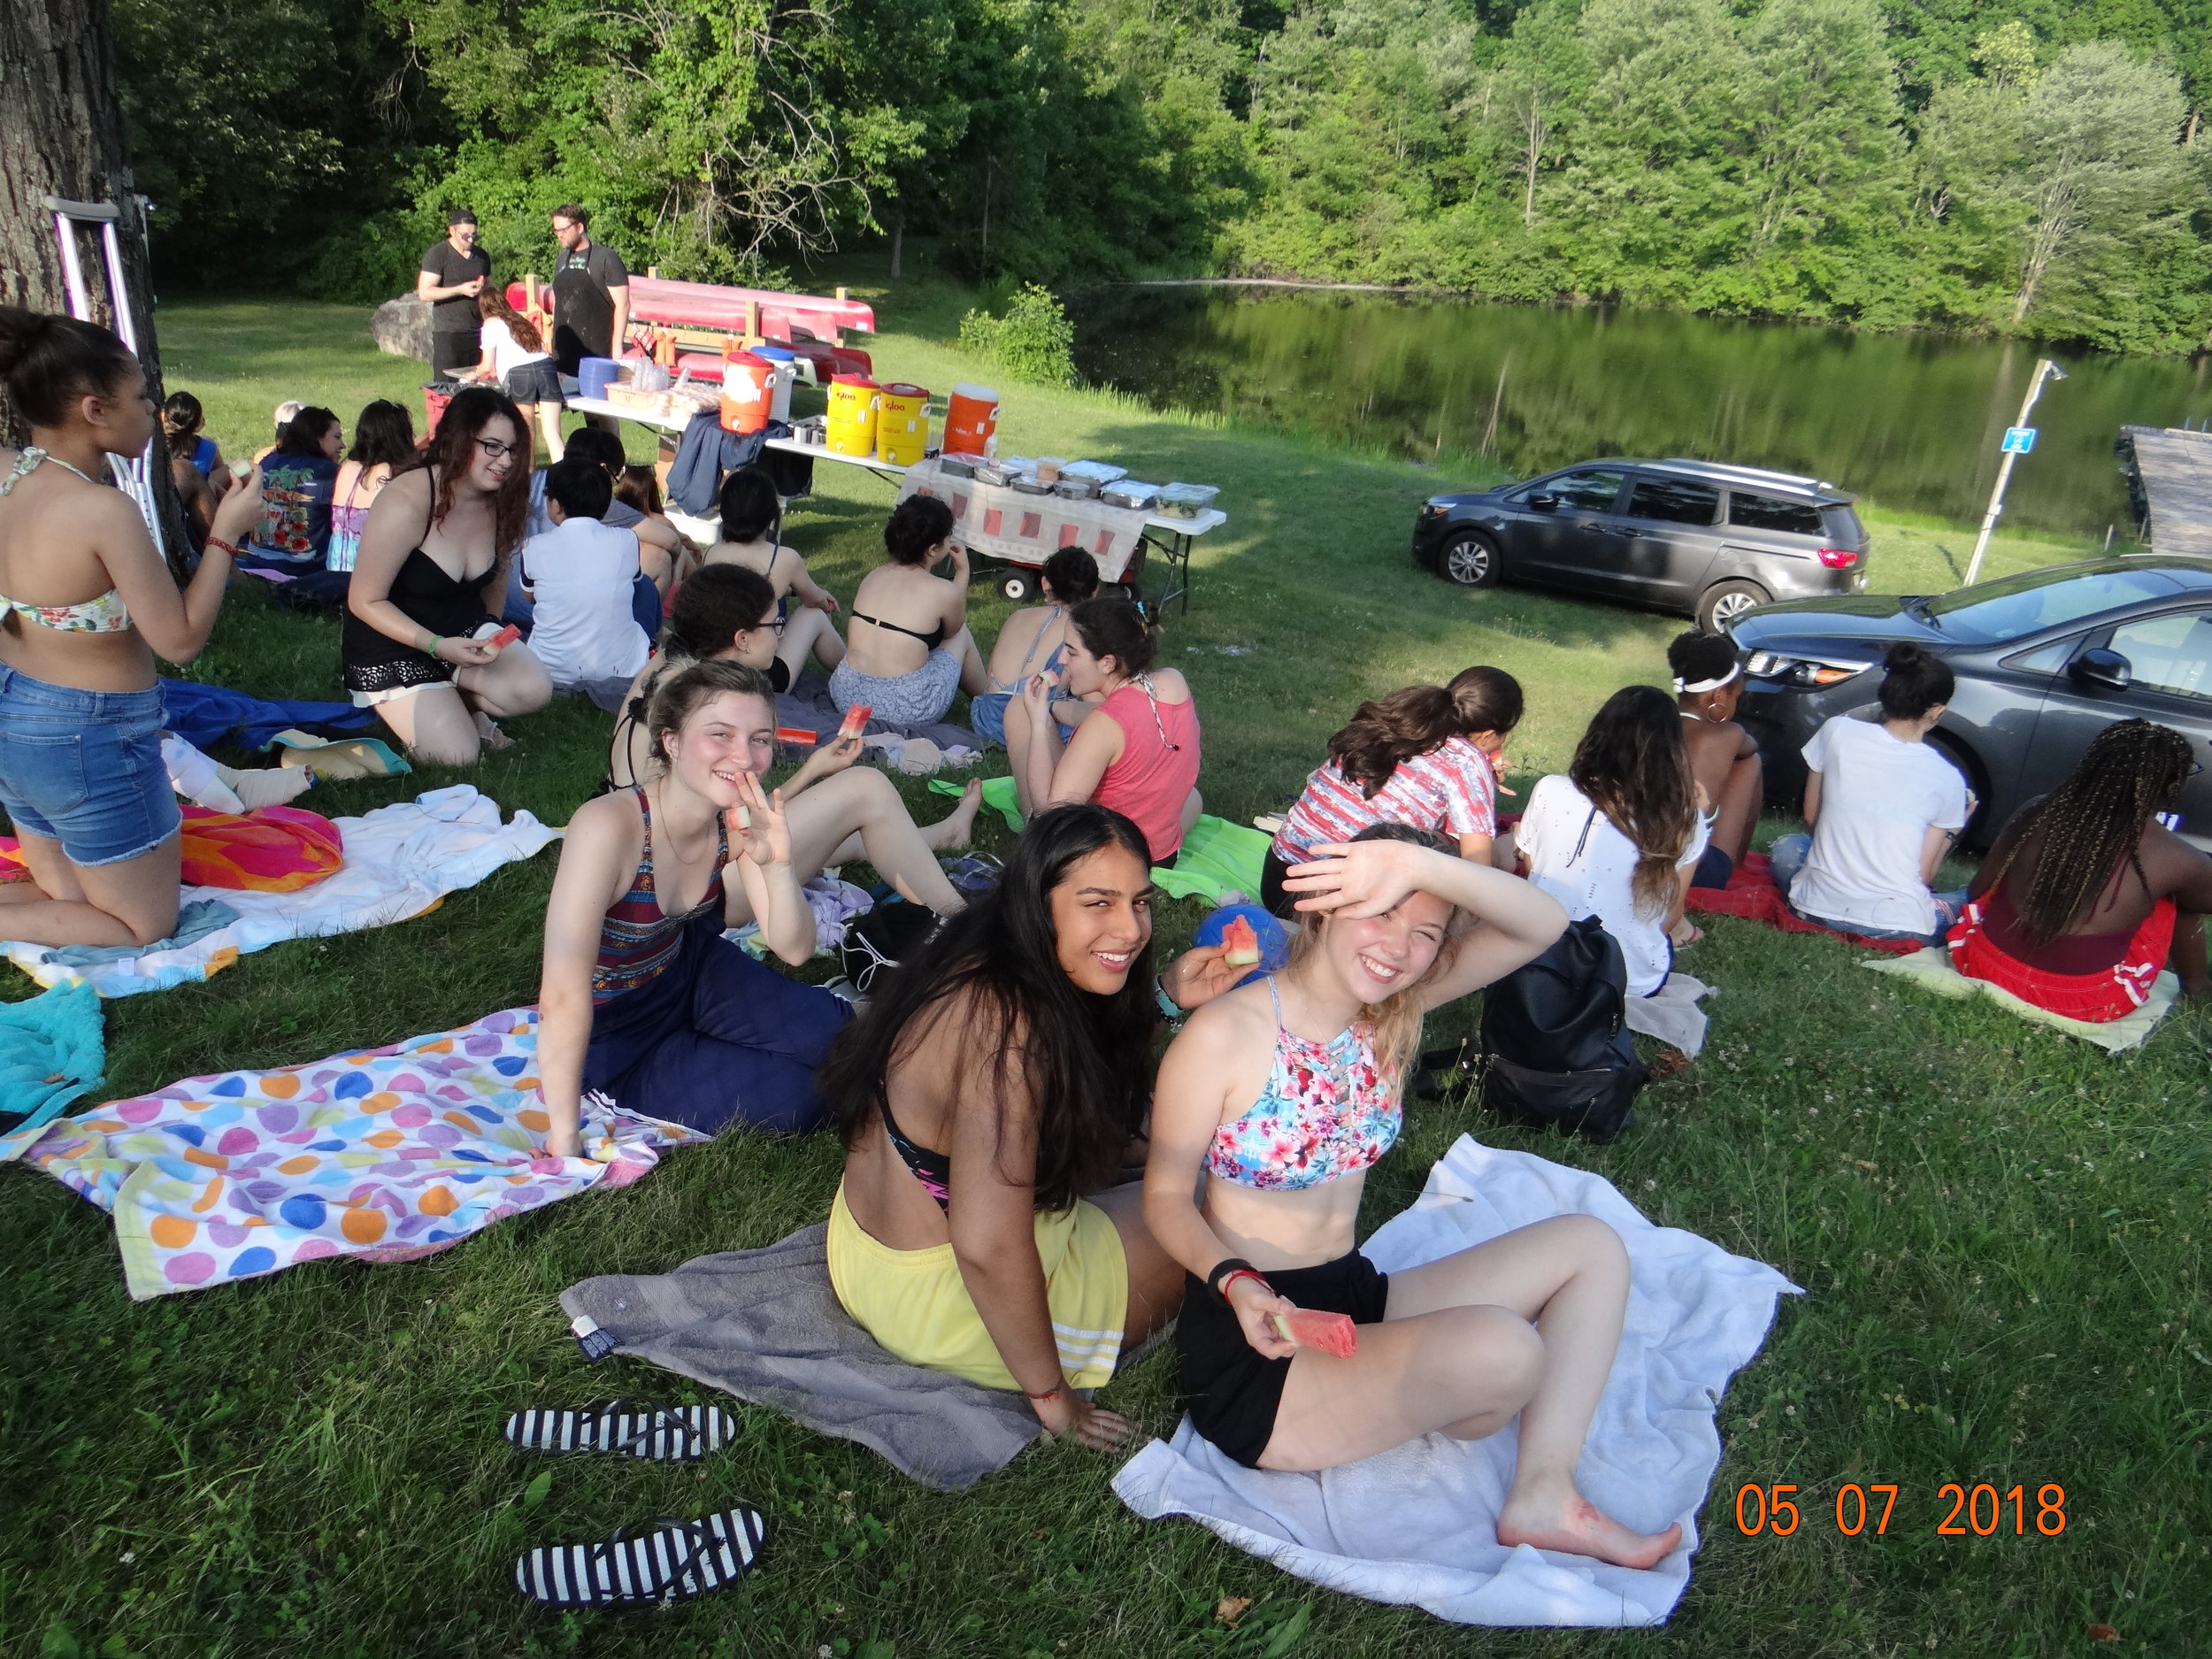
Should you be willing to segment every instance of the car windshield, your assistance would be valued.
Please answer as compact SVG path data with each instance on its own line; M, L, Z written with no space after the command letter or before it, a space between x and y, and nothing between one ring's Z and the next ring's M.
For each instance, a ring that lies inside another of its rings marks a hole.
M2181 590L2181 585L2162 570L2136 568L2071 571L2061 568L2034 572L1933 597L1919 609L1947 634L1964 643L1981 644L2002 641L2051 627L2068 625L2136 602L2165 597Z

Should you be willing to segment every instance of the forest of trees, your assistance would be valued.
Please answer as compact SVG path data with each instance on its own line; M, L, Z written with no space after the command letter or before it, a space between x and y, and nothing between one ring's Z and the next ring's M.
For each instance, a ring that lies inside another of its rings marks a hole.
M114 0L139 177L153 199L164 279L371 298L402 290L451 202L471 204L507 269L549 257L546 209L576 198L634 265L712 280L766 274L858 239L924 240L956 274L1076 285L1141 274L1226 273L1432 286L1511 299L1601 298L1722 313L2024 333L2128 350L2195 350L2212 325L2212 144L2199 136L2212 73L2212 0Z

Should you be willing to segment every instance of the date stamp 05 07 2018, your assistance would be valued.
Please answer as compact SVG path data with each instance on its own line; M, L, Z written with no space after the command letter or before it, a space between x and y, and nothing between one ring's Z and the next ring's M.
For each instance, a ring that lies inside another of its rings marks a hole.
M2001 1493L1993 1484L1984 1482L1968 1487L1958 1483L1944 1483L1936 1496L1939 1508L1947 1503L1949 1511L1933 1527L1939 1536L2038 1535L2053 1539L2066 1531L2065 1490L2055 1482L2038 1486L2032 1502L2023 1484L2016 1484ZM1743 1485L1735 1497L1735 1520L1741 1534L1787 1536L1798 1531L1802 1518L1793 1495L1801 1488L1786 1483L1768 1486ZM1900 1486L1888 1483L1847 1484L1839 1487L1833 1501L1836 1530L1847 1536L1886 1535L1895 1512ZM2010 1529L2004 1527L2006 1505L2011 1505Z

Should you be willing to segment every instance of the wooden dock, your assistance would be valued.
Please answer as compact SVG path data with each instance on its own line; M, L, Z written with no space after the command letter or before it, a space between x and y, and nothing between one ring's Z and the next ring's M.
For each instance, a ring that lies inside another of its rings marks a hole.
M2153 552L2212 556L2212 432L2124 425L2114 449L2127 482L2137 527Z

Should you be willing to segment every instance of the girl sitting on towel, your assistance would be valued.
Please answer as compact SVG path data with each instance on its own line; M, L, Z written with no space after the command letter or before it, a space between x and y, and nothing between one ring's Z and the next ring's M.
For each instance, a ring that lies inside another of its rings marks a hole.
M1676 1547L1681 1527L1643 1536L1603 1514L1578 1493L1574 1471L1618 1344L1630 1279L1624 1247L1609 1225L1586 1215L1557 1216L1419 1267L1382 1275L1353 1244L1364 1173L1398 1138L1404 1080L1418 1048L1423 1015L1528 963L1562 933L1566 912L1540 889L1458 855L1440 835L1382 824L1348 843L1322 844L1286 879L1306 916L1285 972L1209 1002L1171 1045L1158 1072L1142 1210L1155 1237L1189 1271L1177 1335L1183 1390L1196 1430L1246 1467L1309 1471L1333 1468L1437 1432L1464 1440L1487 1437L1520 1415L1517 1473L1498 1518L1498 1540L1649 1568ZM1293 1344L1271 1321L1298 1307L1348 1314L1357 1326L1356 1352L1344 1358Z
M546 915L540 1001L539 1062L551 1156L579 1156L580 1099L587 1089L619 1109L714 1132L731 1121L798 1133L818 1124L813 1071L849 1014L846 1002L828 991L787 979L722 937L726 928L757 918L764 942L787 964L804 964L816 950L816 921L794 869L792 836L781 792L764 793L758 780L775 757L774 703L761 674L730 662L706 662L674 672L653 695L648 729L658 762L649 782L588 801L571 820Z
M980 800L980 783L971 780L955 810L932 826L918 826L888 777L871 766L855 766L863 741L856 737L818 745L781 789L799 880L810 880L826 865L863 858L907 899L949 916L964 902L936 862L936 854L967 847ZM769 677L779 636L773 594L765 579L740 565L706 565L680 588L661 652L636 676L618 721L609 763L610 788L628 788L651 769L648 709L659 685L687 664L706 661L733 662Z
M1200 790L1201 735L1192 688L1178 670L1155 668L1158 641L1138 606L1124 596L1098 596L1072 607L1062 672L1036 674L1025 683L1020 701L1006 710L1005 740L1022 809L1089 801L1125 814L1143 829L1155 864L1170 865L1179 853L1184 835L1203 810ZM1100 698L1064 744L1057 718L1069 701Z
M2139 718L2116 723L2093 739L2072 774L2056 790L2021 809L2004 827L1969 889L1968 903L1947 943L1961 972L1996 985L2052 1013L2098 1024L2123 1018L2145 1002L2162 967L2173 966L2187 995L2204 996L2208 989L2202 917L2212 909L2212 861L2159 820L2195 769L2191 743L2178 733Z
M1136 1184L1117 1184L1144 1128L1160 1005L1192 1007L1235 982L1221 948L1189 951L1156 981L1150 968L1153 888L1143 835L1121 814L1087 803L1041 813L1015 844L999 884L875 985L869 1005L838 1041L818 1082L848 1155L829 1222L826 1264L841 1304L898 1358L1026 1395L1046 1431L1103 1448L1129 1438L1131 1425L1077 1395L1111 1379L1119 1356L1166 1322L1182 1299L1182 1271L1145 1230Z

